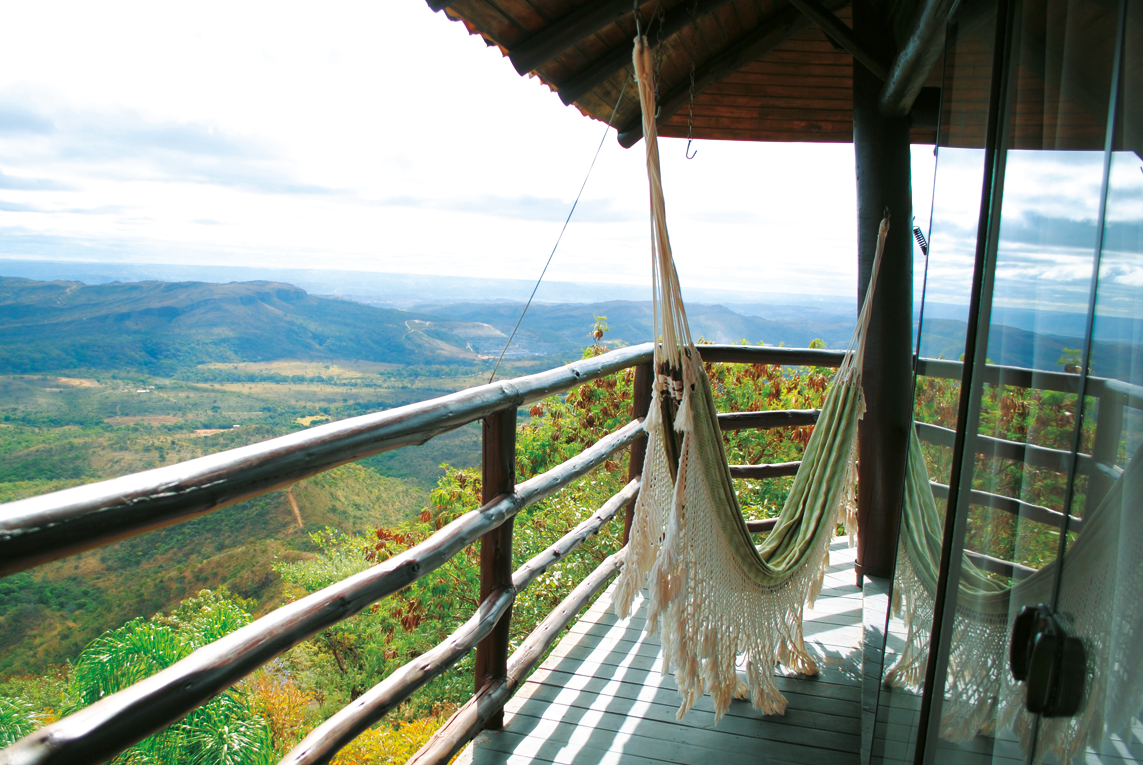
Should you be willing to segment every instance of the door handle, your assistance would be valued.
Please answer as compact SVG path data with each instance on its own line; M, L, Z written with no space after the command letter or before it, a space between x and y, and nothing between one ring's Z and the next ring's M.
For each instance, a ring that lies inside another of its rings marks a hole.
M1029 712L1047 717L1070 717L1078 711L1082 702L1086 672L1086 653L1083 641L1072 633L1066 622L1050 606L1041 604L1022 608L1013 625L1009 651L1010 667L1015 679L1026 683L1026 708Z

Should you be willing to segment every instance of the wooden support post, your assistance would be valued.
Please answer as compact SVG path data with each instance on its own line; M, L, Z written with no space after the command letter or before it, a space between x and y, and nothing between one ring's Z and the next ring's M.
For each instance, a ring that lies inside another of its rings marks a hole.
M515 457L516 411L514 407L496 412L482 420L482 502L486 504L499 495L513 492L515 488ZM481 569L480 601L484 602L495 590L512 586L512 548L513 520L509 520L482 537L480 541ZM478 644L475 659L475 689L479 692L490 680L501 681L507 676L507 662L511 613L510 607L501 617L492 633ZM504 715L500 710L488 721L488 729L501 729Z
M652 388L654 377L654 370L651 364L636 366L632 394L632 419L643 418L648 414L652 396ZM644 435L631 445L629 460L629 481L641 475L643 468L648 438ZM622 540L624 546L628 543L633 519L636 500L632 500L626 507Z
M863 376L867 410L859 429L858 545L856 571L859 583L865 575L888 577L892 575L902 500L912 407L912 264L910 164L910 126L908 118L881 114L878 101L882 83L863 66L853 66L853 117L857 187L859 275L858 296L860 305L871 276L879 223L886 208L891 212L891 224L884 250L865 349ZM890 56L894 53L892 31L871 0L853 1L853 33L867 45Z

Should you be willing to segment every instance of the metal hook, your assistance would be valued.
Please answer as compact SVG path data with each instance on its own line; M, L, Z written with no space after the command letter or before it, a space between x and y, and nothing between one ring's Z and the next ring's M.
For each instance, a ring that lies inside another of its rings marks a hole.
M691 150L690 152L692 140L688 138L688 142L685 154L687 159L690 160L697 156L697 147L692 155Z

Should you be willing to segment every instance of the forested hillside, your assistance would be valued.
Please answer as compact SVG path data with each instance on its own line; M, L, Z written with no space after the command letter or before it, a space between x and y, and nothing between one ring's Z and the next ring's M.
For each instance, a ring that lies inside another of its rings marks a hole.
M347 359L404 364L472 359L463 342L446 334L433 337L411 332L405 322L417 315L315 296L290 285L270 282L250 282L226 284L145 282L86 285L76 282L36 282L24 279L0 278L0 374L21 374L73 370L131 370L163 375L204 363L273 361L283 359Z
M428 493L409 480L382 479L369 464L347 467L192 522L29 572L0 593L0 609L24 609L23 616L53 615L55 630L38 631L40 617L18 620L31 628L9 635L7 648L33 660L52 653L55 665L10 664L0 678L0 745L175 661L195 647L238 627L283 600L300 597L417 544L459 515L479 505L480 474L474 452L468 461L450 465ZM297 647L182 722L138 745L134 758L178 765L198 762L204 743L229 735L236 744L233 763L273 763L313 727L399 666L430 648L468 617L478 601L479 557L475 545L411 587ZM543 401L522 414L517 447L517 469L520 480L552 468L629 420L633 373L629 370ZM337 765L403 762L472 691L471 655L338 755ZM593 512L628 481L626 459L614 459L564 491L524 511L516 521L514 549L518 561L539 552ZM721 410L732 411L763 407L808 408L819 406L831 370L794 370L757 365L750 367L712 367ZM615 521L519 596L513 610L512 642L517 643L598 561L618 548L622 522ZM727 435L731 461L785 461L798 458L810 428ZM772 517L781 505L790 479L738 482L746 517ZM100 633L63 646L72 629L87 624L87 612L118 614ZM214 538L237 539L270 530L274 537L222 550ZM125 578L114 590L100 590L96 568L106 577L115 569ZM128 576L136 589L162 590L152 602L128 597ZM137 572L164 571L164 575L139 588ZM233 430L219 435L228 439L246 438ZM182 587L183 598L168 597Z

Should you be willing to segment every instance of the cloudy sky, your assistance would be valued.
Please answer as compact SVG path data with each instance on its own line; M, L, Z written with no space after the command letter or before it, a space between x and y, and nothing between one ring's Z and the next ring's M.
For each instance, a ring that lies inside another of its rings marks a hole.
M418 0L371 0L321 5L200 2L187 6L151 3L7 3L0 46L0 258L331 268L414 273L536 277L549 252L605 129L566 106L535 79L520 78L501 54ZM696 160L684 160L684 141L666 139L663 148L672 237L684 283L725 289L720 272L736 271L736 289L774 293L812 275L823 293L851 295L855 284L853 154L849 145L769 145L701 141ZM646 190L641 148L621 150L611 131L548 279L646 284L649 272ZM932 151L918 149L919 197L929 196Z
M7 3L0 33L0 258L301 268L532 278L541 270L605 129L561 102L536 80L519 77L499 52L418 0L372 0L320 5L287 3ZM853 156L850 145L700 142L695 160L684 159L685 141L663 139L664 174L673 243L684 285L756 293L802 292L810 279L820 294L852 295L856 279ZM641 146L621 150L611 131L550 272L550 281L649 283L647 196ZM1075 281L1079 260L1043 248L1045 216L1079 228L1094 226L1091 158L1056 158L1027 169L1025 186L1005 209L1013 278ZM950 296L967 287L963 256L970 255L979 195L979 173L970 158L949 156L943 167L934 237L934 268ZM914 196L918 221L926 227L934 163L931 147L914 147Z

